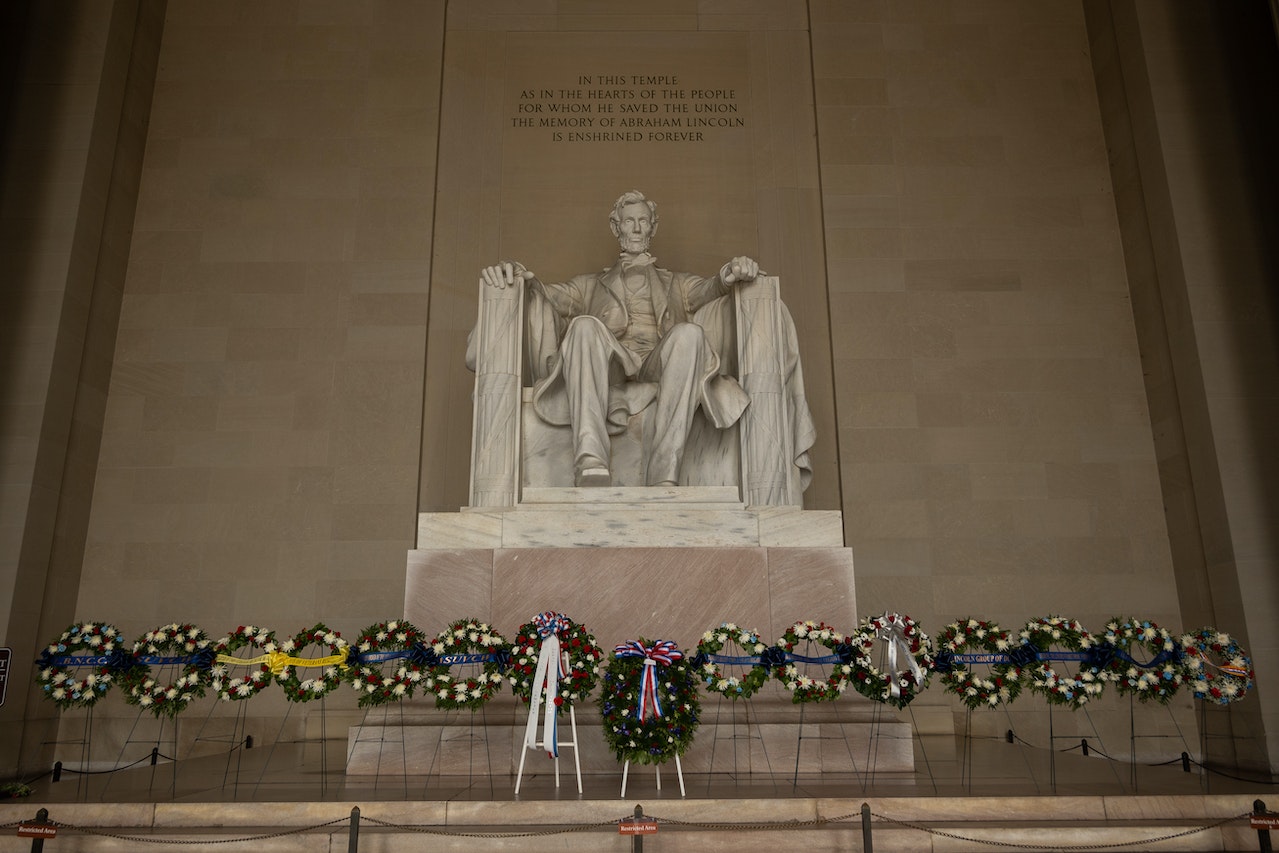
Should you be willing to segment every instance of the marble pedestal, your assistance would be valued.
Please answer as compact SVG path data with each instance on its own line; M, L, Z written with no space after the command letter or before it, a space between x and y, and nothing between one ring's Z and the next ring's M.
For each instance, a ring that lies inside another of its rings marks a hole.
M771 643L794 621L813 618L851 632L857 624L852 555L843 545L841 513L774 506L745 507L735 487L581 488L525 489L518 504L509 508L465 509L457 513L424 513L419 517L418 548L408 553L404 616L430 634L459 618L480 618L508 637L538 612L555 609L588 626L605 649L637 637L672 639L691 653L702 633L728 620L757 631ZM751 736L741 742L742 723L705 723L686 769L712 770L710 743L749 743L747 763L775 754L810 771L853 769L858 753L877 754L877 771L913 769L909 727L875 713L874 706L849 693L835 714L792 705L784 693L770 685L776 695L738 704L737 713L752 720ZM498 757L496 772L507 772L524 723L515 705L495 703L478 724L473 715L444 715L426 702L405 703L404 718L369 721L352 730L348 773L388 772L387 760L401 772L448 772L450 751L464 750L470 768L477 738L482 738L487 761ZM594 708L578 710L584 772L618 769L605 750Z

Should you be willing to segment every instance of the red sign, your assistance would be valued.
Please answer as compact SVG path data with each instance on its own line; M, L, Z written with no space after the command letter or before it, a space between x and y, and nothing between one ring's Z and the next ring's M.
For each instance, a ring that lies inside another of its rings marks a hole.
M619 835L634 835L655 834L658 830L658 826L656 820L624 820L619 823Z
M1250 825L1252 829L1279 829L1279 814L1265 813L1267 814L1254 814L1250 816Z
M54 838L57 834L57 826L52 824L34 823L19 823L17 830L17 836L31 838Z

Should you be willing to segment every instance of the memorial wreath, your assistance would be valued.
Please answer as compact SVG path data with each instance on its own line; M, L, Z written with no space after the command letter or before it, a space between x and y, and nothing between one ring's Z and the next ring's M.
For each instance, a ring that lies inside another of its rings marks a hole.
M1044 696L1049 703L1077 709L1102 693L1106 679L1092 657L1084 653L1098 645L1096 639L1075 620L1056 616L1030 619L1019 633L1023 643L1022 647L1013 649L1011 654L1015 662L1023 663L1029 690ZM1079 660L1081 664L1074 675L1061 675L1052 664L1053 660ZM1066 654L1059 655L1053 652L1053 648L1064 649Z
M1021 671L1006 657L1014 642L1010 634L994 622L969 618L947 624L936 638L937 651L935 665L945 690L959 697L968 709L993 708L1013 702L1023 689ZM986 675L979 675L964 662L954 659L960 656L991 656L997 660Z
M844 635L823 622L804 620L793 623L776 643L785 653L785 659L774 662L771 668L774 677L781 682L791 694L793 703L798 704L836 700L845 692L858 660L858 650L845 639ZM796 663L830 665L830 674L816 678L798 667ZM812 646L820 646L833 654L818 657L809 655Z
M1187 634L1180 639L1185 653L1186 678L1197 697L1225 705L1241 700L1255 684L1255 672L1250 658L1230 635L1211 628L1204 628L1199 631Z
M423 679L424 665L420 658L412 653L422 638L422 632L411 623L401 619L376 623L359 632L345 676L358 694L357 703L360 707L375 707L410 697Z
M37 664L37 680L44 694L61 709L90 708L109 690L116 677L116 666L124 655L119 643L121 633L112 625L99 622L85 622L71 624L57 640L45 647ZM71 670L82 666L90 671L82 678L73 677ZM89 655L77 655L86 651Z
M471 619L461 619L453 622L430 642L430 648L436 662L429 666L422 685L434 695L436 706L446 710L478 710L498 691L504 679L503 673L509 657L508 645L505 639L486 623ZM454 677L450 668L455 665L478 665L482 665L482 670L472 675Z
M1132 618L1117 617L1107 622L1102 645L1105 657L1103 671L1119 693L1135 695L1142 703L1153 699L1164 705L1177 693L1183 682L1183 656L1180 645L1168 630L1151 621ZM1147 659L1145 664L1132 658L1134 648L1142 648Z
M556 636L562 660L557 675L555 696L551 698L557 706L572 705L586 698L598 683L602 670L601 663L605 656L596 639L584 626L561 614L548 611L537 615L517 629L508 678L514 694L526 703L531 702L540 655L546 639L552 635Z
M853 666L852 678L855 689L867 698L902 708L909 704L925 687L933 669L933 653L930 639L909 616L886 612L882 615L862 620L852 644L856 650ZM886 645L882 656L883 670L872 661L872 651L881 639Z
M691 744L699 722L700 710L695 675L674 642L663 640L651 642L641 638L617 646L603 677L603 686L599 700L605 739L619 762L658 764L684 753Z
M330 629L322 623L317 623L314 627L301 631L292 638L281 643L280 650L286 657L282 659L283 665L278 667L277 679L289 702L301 703L324 697L339 686L349 655L349 645L339 632ZM330 653L326 656L315 658L303 658L297 654L310 646L325 646ZM321 670L317 677L301 678L298 670L316 668Z
M217 657L211 672L211 686L221 701L237 701L251 698L273 682L275 677L271 667L272 655L278 651L274 632L263 627L251 626L239 626L236 630L218 640L213 647ZM263 654L248 658L237 657L236 652L246 649L260 649ZM245 674L232 676L229 666L244 666L249 668Z
M171 623L147 632L133 644L134 663L120 674L119 679L126 703L138 706L158 716L176 717L195 699L203 696L212 679L212 667L215 655L212 649L212 642L201 629L189 624ZM178 677L174 681L165 683L152 676L152 666L177 667Z
M731 622L725 622L718 628L705 632L698 644L694 660L697 673L707 691L719 694L733 700L751 698L770 678L770 667L766 659L767 646L763 643L758 632L750 629L743 629ZM722 668L722 664L747 668L740 676L730 674ZM729 643L740 652L736 655L720 655Z

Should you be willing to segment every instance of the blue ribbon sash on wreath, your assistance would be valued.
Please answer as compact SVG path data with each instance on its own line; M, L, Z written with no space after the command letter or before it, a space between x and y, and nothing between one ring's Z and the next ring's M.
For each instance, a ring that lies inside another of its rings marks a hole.
M119 651L104 655L43 655L35 662L42 667L106 667L118 669L140 666L161 666L170 665L193 666L206 669L212 666L216 656L212 649L206 649L190 655L132 655L127 652Z
M936 668L945 673L955 664L975 664L1027 666L1039 661L1084 662L1101 669L1112 659L1117 659L1141 668L1150 669L1163 666L1167 662L1178 659L1182 654L1180 649L1162 650L1147 662L1138 661L1122 650L1108 646L1082 651L1041 651L1030 646L1022 646L1008 653L951 653L943 652L936 655Z
M38 666L46 667L50 666L63 667L102 667L115 665L117 659L114 654L106 655L70 655L42 656L37 662Z
M850 663L852 658L851 648L841 648L834 654L819 656L810 656L787 652L783 649L773 647L758 655L735 655L707 654L693 659L693 664L697 666L705 662L724 664L749 666L762 665L769 667L781 666L789 662L795 662L817 664L841 664Z
M357 665L381 663L402 659L407 659L421 666L450 666L459 665L497 663L500 668L505 668L509 661L509 653L502 651L489 653L455 654L440 655L428 646L416 645L407 649L373 652L358 652L353 649L348 659L348 665Z

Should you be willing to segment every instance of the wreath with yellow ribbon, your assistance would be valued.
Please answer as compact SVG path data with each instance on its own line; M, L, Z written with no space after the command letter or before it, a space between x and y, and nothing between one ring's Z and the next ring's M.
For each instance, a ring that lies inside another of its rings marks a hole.
M211 686L221 701L240 701L251 698L274 681L272 665L279 656L274 632L266 628L254 626L239 626L236 630L218 640L213 646L217 656L211 672ZM235 654L245 648L262 650L263 654L246 658ZM241 675L231 675L231 666L248 667L249 671Z
M314 627L300 632L292 638L283 642L280 647L280 652L273 656L269 663L288 701L296 703L301 703L324 697L339 686L349 657L350 647L337 631L332 630L322 623L318 623ZM312 646L324 646L331 653L321 657L300 657L298 653ZM318 677L303 678L298 674L301 669L319 669Z

